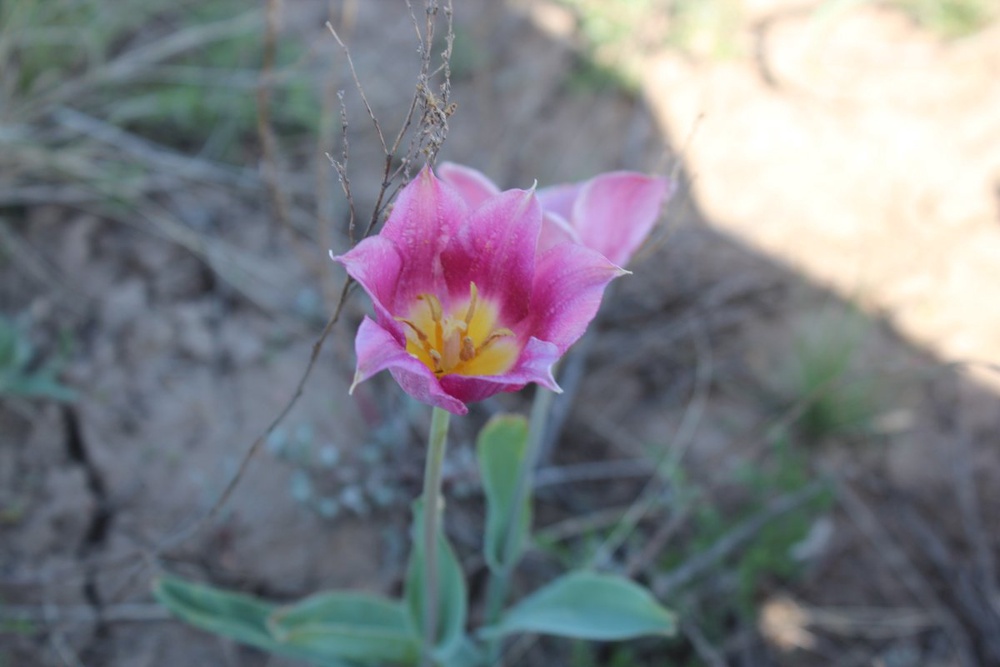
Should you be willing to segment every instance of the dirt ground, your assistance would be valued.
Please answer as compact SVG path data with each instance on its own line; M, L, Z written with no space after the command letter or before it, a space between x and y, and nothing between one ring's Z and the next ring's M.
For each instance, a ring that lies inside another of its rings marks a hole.
M558 3L457 2L452 119L442 158L477 166L503 186L559 183L617 168L676 173L679 187L654 238L606 300L596 327L564 367L551 450L539 475L538 524L561 538L577 565L590 560L638 576L681 615L683 633L672 642L636 642L626 657L605 646L586 654L546 640L532 645L516 665L1000 665L1000 446L1000 373L982 364L1000 362L1000 301L991 295L1000 273L1000 24L960 41L943 42L895 10L863 3L822 22L815 17L820 2L746 2L734 58L713 59L664 47L642 49L639 87L594 83L574 13ZM37 349L54 350L67 331L75 342L61 378L80 395L67 404L0 397L0 666L292 665L181 625L152 603L149 583L163 570L283 601L335 586L398 593L405 559L409 502L418 493L428 412L381 377L346 395L353 372L353 329L368 306L355 292L293 409L256 455L221 511L205 519L253 443L293 396L343 278L315 233L315 186L329 193L329 215L343 226L345 206L325 153L342 149L314 141L283 145L282 169L297 233L277 224L263 184L231 190L207 183L161 194L162 213L203 243L195 253L154 225L126 224L68 206L41 203L0 212L9 227L0 264L0 311L29 314ZM402 3L358 2L341 27L376 116L396 119L413 92L413 25ZM286 3L281 39L309 43L308 67L323 91L345 90L350 118L352 185L361 210L371 206L379 178L378 153L320 3ZM481 509L470 444L478 427L493 412L526 409L530 397L510 395L482 403L455 426L446 473L448 527L472 582L474 612L481 605L483 566L476 558ZM806 514L794 574L765 569L746 596L749 611L731 602L755 539L816 498L815 478L830 501ZM780 469L779 440L803 457L801 485L766 487L751 509L746 474ZM862 428L825 421L809 432L803 416L830 396L834 410L858 398L843 387L863 387ZM637 530L602 562L592 552L638 497L653 499ZM821 386L803 385L800 368L841 351L843 372ZM550 547L528 557L519 585L551 577L557 558ZM698 542L701 508L710 505L732 521L706 544ZM245 167L258 168L259 149L252 147Z

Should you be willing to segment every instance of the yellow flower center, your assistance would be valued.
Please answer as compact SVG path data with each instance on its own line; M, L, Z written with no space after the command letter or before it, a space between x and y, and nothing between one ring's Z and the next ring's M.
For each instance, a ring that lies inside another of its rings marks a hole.
M444 312L440 300L433 294L420 294L407 316L395 318L405 325L407 339L406 350L429 368L439 377L450 374L483 376L503 374L513 366L518 354L515 334L509 329L496 326L498 313L495 304L479 299L476 283L470 283L470 296L467 302L455 304L448 313Z

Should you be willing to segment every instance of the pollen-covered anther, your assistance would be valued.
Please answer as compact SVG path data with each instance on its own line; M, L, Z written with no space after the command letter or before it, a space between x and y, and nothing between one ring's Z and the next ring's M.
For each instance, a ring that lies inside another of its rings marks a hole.
M446 372L443 366L443 359L440 353L435 349L432 348L427 351L432 360L434 365L434 369L433 369L436 374L442 374Z
M460 354L460 359L463 361L469 361L475 358L477 353L477 349L473 339L469 336L465 336L462 340L462 344Z

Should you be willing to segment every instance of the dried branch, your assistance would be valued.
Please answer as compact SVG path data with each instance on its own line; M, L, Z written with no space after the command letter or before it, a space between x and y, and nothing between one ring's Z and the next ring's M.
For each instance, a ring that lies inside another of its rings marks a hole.
M313 346L309 360L293 394L264 431L253 441L241 460L240 465L218 498L208 510L195 519L187 526L161 540L153 550L153 557L160 557L166 551L184 542L216 517L240 482L249 464L262 445L289 413L303 393L305 385L315 366L325 341L342 314L353 280L348 278L343 285L334 312ZM370 222L363 236L371 233L384 205L392 199L386 197L388 189L392 183L388 177L391 163L412 121L413 112L421 98L421 90L426 84L431 58L433 42L433 24L437 11L437 0L426 0L429 30L421 44L421 68L414 96L403 126L392 145L388 148L381 131L381 127L369 104L347 48L329 21L326 25L346 54L358 92L379 135L379 140L386 154L386 165L383 180ZM350 193L349 182L346 178L346 144L345 158L341 166L344 170L342 183L346 194ZM451 4L448 0L446 10L449 34L453 32L451 21ZM268 31L273 35L275 17L268 16ZM438 149L446 133L446 128L436 136ZM342 106L342 123L345 134L347 130L346 112ZM449 91L450 82L446 80L442 87L445 92ZM276 0L268 0L270 10ZM341 170L332 159L339 176ZM268 58L265 58L264 69L268 68ZM409 154L403 161L413 158Z
M237 470L233 475L221 494L208 511L197 518L188 526L160 541L154 551L157 556L180 544L196 533L206 524L215 518L235 489L242 478L250 462L266 440L286 417L303 393L305 385L314 369L325 341L327 337L341 317L353 280L349 278L344 283L335 311L326 324L319 338L314 342L309 360L293 394L278 414L267 427L253 442L244 455Z

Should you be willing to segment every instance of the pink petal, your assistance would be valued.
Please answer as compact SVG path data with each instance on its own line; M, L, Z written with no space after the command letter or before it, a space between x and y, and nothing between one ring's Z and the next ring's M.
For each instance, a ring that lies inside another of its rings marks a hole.
M553 247L544 253L539 260L534 280L534 291L532 305L531 334L540 339L553 342L561 353L581 337L598 310L605 287L613 279L628 272L613 264L601 254L584 246L571 243L564 243Z
M668 179L661 177L652 177L633 172L616 172L601 175L585 183L574 203L570 223L578 232L583 244L600 252L617 265L624 266L643 242L658 219L661 207L668 194L670 183Z
M542 213L533 191L509 190L489 199L476 209L444 250L441 257L450 293L457 299L468 296L470 282L475 283L481 296L498 304L502 323L513 324L526 316L530 300L532 279L535 271L536 246L540 231Z
M401 191L386 223L379 235L395 244L402 260L394 302L386 305L394 312L408 307L419 293L442 294L445 286L440 258L441 253L458 230L464 226L469 209L459 193L451 186L437 179L429 167L425 167L414 180Z
M405 392L422 402L442 408L456 414L467 414L467 407L462 401L448 394L432 371L416 358L407 352L405 348L395 336L375 322L366 317L360 325L355 342L355 347L357 358L357 369L351 388L387 368Z
M445 162L437 166L437 173L440 179L456 189L471 209L476 208L489 198L500 193L499 188L481 172L469 167L449 162Z
M349 275L357 281L371 298L380 322L384 325L394 321L390 309L396 301L396 293L403 264L402 259L394 243L380 236L365 238L346 254L339 256L330 255L332 260L343 265ZM403 335L397 326L388 325L397 331L397 337L401 339Z
M579 234L572 227L566 219L559 215L550 211L543 209L543 221L536 252L541 253L559 243L567 242L582 243Z
M582 182L573 184L564 184L543 188L538 191L538 197L544 211L554 213L567 221L572 221L573 211L573 206L583 186Z
M562 392L552 374L552 367L561 356L561 352L555 344L532 337L524 347L514 367L506 373L490 376L477 376L447 375L441 378L441 383L447 392L466 403L483 400L501 392L518 391L526 385L533 382L556 392Z

